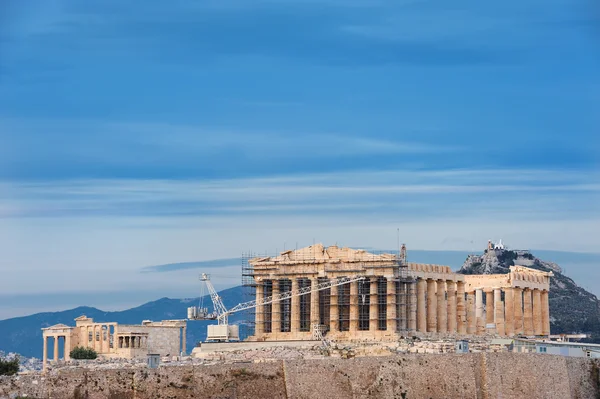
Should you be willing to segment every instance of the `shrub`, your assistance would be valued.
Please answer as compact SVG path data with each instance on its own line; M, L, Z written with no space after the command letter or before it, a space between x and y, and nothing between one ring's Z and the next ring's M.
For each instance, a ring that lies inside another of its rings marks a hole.
M20 364L19 359L20 358L16 357L15 358L11 360L5 359L0 358L0 375L12 375L16 374L19 370L19 366Z
M71 359L96 359L98 354L97 353L94 349L77 346L75 348L71 350L70 355Z

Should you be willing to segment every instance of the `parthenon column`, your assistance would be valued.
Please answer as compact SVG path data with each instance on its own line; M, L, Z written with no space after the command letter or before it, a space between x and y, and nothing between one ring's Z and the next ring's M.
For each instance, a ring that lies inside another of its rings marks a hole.
M419 332L427 332L426 306L426 299L425 294L426 286L426 282L423 278L418 278L417 283L417 328Z
M294 295L290 298L291 300L290 328L291 333L300 332L300 296ZM299 288L299 282L297 277L291 277L291 291L296 292Z
M396 283L392 277L387 277L387 312L386 316L387 320L387 326L386 330L389 332L396 332L398 327L397 301L396 292Z
M437 310L436 295L436 281L431 279L427 279L427 332L437 332L437 315L436 308Z
M494 320L496 327L496 333L501 336L505 336L505 331L504 308L504 304L501 297L501 289L497 287L494 291Z
M350 302L349 319L350 317L349 324L349 331L354 332L358 331L358 321L359 323L358 316L359 313L358 308L358 298L359 300L358 291L358 281L350 283Z
M534 335L543 335L542 318L541 294L541 291L537 289L533 289L533 315Z
M319 304L319 291L314 291L314 290L318 284L318 278L311 278L311 290L310 297L311 303L310 316L311 324L310 328L312 333L313 325L320 325Z
M546 289L541 292L541 306L542 310L541 314L542 324L542 335L546 336L550 335L550 331L549 308L549 293Z
M378 292L377 294L378 286L378 282L376 276L370 280L370 295L369 318L369 331L378 331Z
M494 311L494 295L493 290L485 290L486 298L485 310L486 316L486 328L488 324L493 324L495 316Z
M514 292L512 287L506 287L505 290L505 332L507 336L513 336L514 334Z
M444 280L437 280L437 291L436 295L437 299L437 331L441 333L447 332L447 315L446 292L446 284Z
M465 303L465 289L464 282L458 280L457 285L457 329L459 334L466 334L467 330L467 321Z
M255 337L259 338L263 335L264 331L264 305L260 305L255 308L256 309L255 318ZM256 286L256 301L262 301L264 296L264 286L262 282L259 282Z
M276 336L280 333L281 329L281 319L280 306L280 302L276 302L272 304L271 318L272 316L272 325L271 332ZM280 290L279 281L277 278L272 281L272 296L279 295Z
M338 286L332 286L330 290L330 331L335 332L339 331L339 319L338 296Z
M58 336L55 335L53 336L54 340L54 349L53 358L53 362L57 362L59 359L59 353Z
M417 305L416 286L416 282L408 284L408 296L409 300L408 307L408 330L412 332L417 330Z
M446 281L447 291L447 331L450 333L457 333L457 307L456 286L456 282L452 281Z
M64 360L66 361L70 360L71 340L71 336L69 331L66 336L65 334L64 349Z
M485 322L483 314L483 293L482 289L477 289L475 292L475 296L476 306L475 305L476 312L476 334L483 334L485 330Z
M476 324L475 301L475 292L473 291L467 293L467 334L476 334Z
M187 326L184 326L182 330L182 351L185 356L187 353ZM144 338L144 347L147 347L146 342L146 338ZM108 327L108 331L110 332L110 326L106 326Z
M532 289L526 288L523 293L524 322L524 335L529 336L534 335L533 320L532 295Z
M514 287L514 305L515 319L514 318L515 331L514 329L515 334L523 334L523 304L522 295L523 291L522 288Z

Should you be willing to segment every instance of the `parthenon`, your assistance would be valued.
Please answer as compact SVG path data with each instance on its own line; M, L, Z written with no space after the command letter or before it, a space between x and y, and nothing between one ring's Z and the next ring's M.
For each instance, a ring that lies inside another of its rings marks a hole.
M365 276L360 280L301 295L293 295L288 299L258 306L255 316L255 334L252 340L312 340L316 328L332 339L345 340L390 340L411 333L463 334L480 335L488 333L503 336L546 336L550 334L550 324L548 296L551 273L520 266L511 266L508 274L480 275L465 275L452 272L449 266L413 263L407 263L404 245L400 254L376 254L361 250L319 244L300 249L286 251L275 257L254 258L249 261L255 283L257 300L282 293L315 286L325 281L342 277Z

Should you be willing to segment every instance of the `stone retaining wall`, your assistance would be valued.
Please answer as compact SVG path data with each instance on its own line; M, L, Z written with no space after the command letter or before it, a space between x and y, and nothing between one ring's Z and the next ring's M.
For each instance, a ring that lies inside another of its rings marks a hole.
M402 398L406 399L465 398L489 399L496 398L600 398L599 362L590 359L530 354L497 353L432 355L408 354L376 358L305 360L290 360L261 363L161 367L155 370L96 370L90 369L60 370L45 376L37 374L0 378L0 398L12 398L25 395L29 398L90 399L241 398Z

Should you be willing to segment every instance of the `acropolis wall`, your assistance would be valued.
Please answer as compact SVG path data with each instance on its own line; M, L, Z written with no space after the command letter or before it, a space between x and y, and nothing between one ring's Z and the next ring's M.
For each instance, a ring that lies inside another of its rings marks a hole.
M550 332L548 296L550 272L543 272L521 266L512 266L509 274L493 275L466 275L455 273L447 266L412 263L405 262L405 250L399 258L393 254L375 254L360 250L318 244L297 250L286 251L275 257L263 257L250 260L256 285L256 301L282 293L315 286L325 281L345 277L364 276L362 280L290 298L282 301L258 306L256 313L254 340L294 340L313 339L315 327L332 339L345 340L394 339L410 333L474 334L494 333L503 336L525 335L530 336L547 336Z

